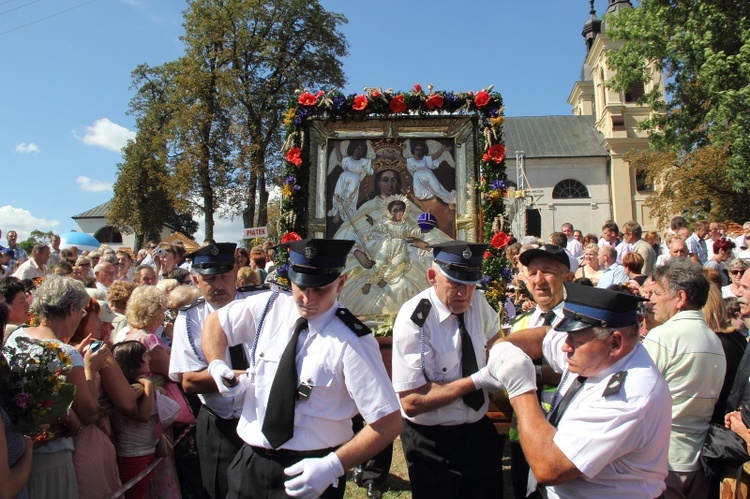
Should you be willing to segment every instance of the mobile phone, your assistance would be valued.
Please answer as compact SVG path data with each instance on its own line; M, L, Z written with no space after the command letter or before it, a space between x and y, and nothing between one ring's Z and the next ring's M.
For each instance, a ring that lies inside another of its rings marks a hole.
M100 340L96 340L92 342L91 343L89 349L90 349L92 353L96 352L104 345L104 341Z

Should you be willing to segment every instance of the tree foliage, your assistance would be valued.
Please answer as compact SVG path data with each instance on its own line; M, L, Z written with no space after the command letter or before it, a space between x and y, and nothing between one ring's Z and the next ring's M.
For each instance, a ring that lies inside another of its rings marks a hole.
M750 186L750 58L750 2L744 0L641 0L639 8L622 10L605 18L606 33L611 39L621 41L621 48L608 54L607 64L618 73L611 83L617 89L626 90L636 81L650 81L650 64L666 77L666 97L657 88L645 94L641 101L665 113L655 115L641 126L650 131L652 149L665 154L640 157L639 162L655 159L654 167L661 165L667 170L673 167L683 169L698 168L696 172L685 172L685 178L698 179L703 177L703 158L723 158L716 170L726 173L727 183L721 182L725 193L734 198ZM671 166L662 160L669 157L675 161ZM670 177L675 172L665 171L665 177ZM685 195L687 190L679 189L680 195ZM699 150L708 148L704 156ZM709 211L717 209L713 203Z
M51 238L54 233L52 231L44 232L37 229L33 229L30 233L28 238L24 240L17 243L20 248L24 249L30 256L32 251L33 246L37 244L50 244Z
M716 220L750 220L750 205L743 202L737 202L737 196L728 177L729 163L724 149L717 149L711 146L706 146L684 155L678 165L677 156L674 152L632 151L623 158L638 170L646 174L646 181L670 187L658 190L646 200L646 204L651 210L652 217L658 220L659 225L666 225L674 214L682 214L690 218Z

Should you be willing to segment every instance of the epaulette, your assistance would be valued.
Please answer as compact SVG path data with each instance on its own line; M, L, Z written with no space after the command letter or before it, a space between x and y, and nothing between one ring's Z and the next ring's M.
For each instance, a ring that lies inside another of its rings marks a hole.
M182 307L179 307L178 310L184 312L201 304L205 303L205 300L202 296L195 301L188 304Z
M611 376L609 381L602 395L604 397L611 395L618 394L621 390L624 384L625 379L627 375L627 371L619 371Z
M415 309L411 317L412 322L414 322L419 328L423 327L432 306L430 300L426 298L422 298Z
M237 288L237 292L249 293L253 293L257 292L270 290L270 285L265 283L257 285L245 286Z
M371 333L370 329L347 309L342 307L337 310L336 314L338 318L354 332L356 336L361 337Z

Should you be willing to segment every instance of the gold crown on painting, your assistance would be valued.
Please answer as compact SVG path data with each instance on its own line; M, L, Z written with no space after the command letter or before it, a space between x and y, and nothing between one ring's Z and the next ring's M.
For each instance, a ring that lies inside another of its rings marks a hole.
M403 144L398 139L388 138L373 141L373 147L376 157L372 163L375 173L386 170L395 170L399 171L405 169L406 162L402 154Z

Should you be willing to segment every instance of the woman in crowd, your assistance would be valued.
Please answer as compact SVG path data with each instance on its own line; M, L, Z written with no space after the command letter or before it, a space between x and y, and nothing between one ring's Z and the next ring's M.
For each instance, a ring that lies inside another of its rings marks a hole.
M125 336L126 341L137 341L143 344L149 352L151 373L160 374L169 380L170 347L156 334L161 329L168 306L167 298L165 294L154 286L143 285L135 289L128 301L126 315L131 330ZM180 489L173 456L164 460L155 470L152 482L152 493L159 497L180 497ZM164 428L171 442L171 428Z
M8 305L10 309L6 324L3 330L4 334L2 344L4 345L9 335L20 326L28 322L30 306L30 302L25 291L23 283L15 277L10 276L0 282L0 295Z
M111 494L121 486L117 465L109 416L103 416L95 424L85 425L74 439L75 446L73 457L78 483L79 497L93 499ZM97 373L94 380L98 399L107 396L116 410L132 418L138 417L138 408L135 393L113 357L108 354L105 368ZM86 345L82 350L89 348L89 341L104 341L105 345L99 346L107 352L115 314L106 303L91 299L86 307L87 315L83 318L70 341L73 346Z
M644 263L643 257L639 253L631 252L622 257L622 264L630 280L635 282L639 287L643 285L648 276L642 274L642 270Z
M113 344L123 340L125 333L123 332L128 325L125 313L128 299L136 287L133 283L122 281L116 281L107 289L107 300L109 305L118 316L113 323L113 332L111 338Z
M76 264L74 267L74 275L78 275L88 277L94 277L92 261L86 256L82 256L77 259Z
M730 285L729 273L725 262L729 260L732 256L733 251L736 246L733 240L722 237L713 243L713 255L704 265L705 268L713 269L719 272L722 277L722 287Z
M82 318L87 315L86 306L91 301L82 284L74 279L56 276L48 276L36 291L32 307L40 322L40 326L20 328L10 336L6 345L18 348L16 341L22 336L53 342L72 359L73 365L65 380L77 387L71 410L63 422L75 435L83 425L94 423L98 411L98 402L95 384L95 376L106 363L108 351L105 347L95 352L86 348L88 341L81 346L86 350L83 355L72 346L68 344ZM74 445L72 437L61 437L50 441L34 451L32 474L29 483L29 493L32 498L62 498L79 497L77 482L72 456Z
M3 407L0 407L0 480L0 497L7 497L24 499L28 498L28 492L26 486L30 476L32 467L33 443L30 437L26 436L14 430L14 425ZM3 330L7 322L10 310L4 301L0 297L0 330ZM8 373L8 368L5 359L0 352L0 383L5 383Z
M243 267L238 270L236 287L241 288L249 286L258 286L261 282L259 273L255 270L249 267Z
M115 444L119 474L123 481L127 482L154 462L156 445L159 439L158 430L159 421L156 415L152 416L155 396L154 387L150 379L146 377L150 370L150 356L146 346L136 341L125 341L115 346L114 357L128 382L142 384L143 394L138 400L138 410L137 417L130 417L118 411L113 412L112 419L115 430ZM153 471L131 487L125 494L125 499L144 499L148 494L153 476Z
M261 244L252 248L250 254L250 267L257 271L259 274L261 282L264 282L267 276L267 272L265 271L266 263L266 253Z
M702 310L707 326L716 333L722 345L726 360L726 372L723 385L716 403L711 421L713 423L722 424L727 410L727 400L730 392L741 360L748 342L738 330L731 327L728 319L726 305L717 286L711 284L707 301Z
M242 247L237 247L235 251L235 266L237 270L238 270L244 267L250 266L250 257L248 252L246 248Z
M575 278L579 279L582 278L589 278L595 286L602 273L598 259L598 245L594 243L590 243L584 246L583 261L575 273Z
M749 266L745 260L737 258L731 262L728 268L729 271L730 283L722 287L722 296L725 298L739 297L740 287L739 283L742 276Z

